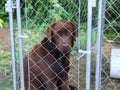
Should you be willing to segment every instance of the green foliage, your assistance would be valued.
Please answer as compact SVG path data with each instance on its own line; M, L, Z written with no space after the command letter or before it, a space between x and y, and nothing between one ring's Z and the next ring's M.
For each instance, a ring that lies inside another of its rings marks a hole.
M119 43L120 39L120 21L114 21L114 22L109 25L110 24L105 24L105 29L104 33L105 37L107 40L111 40L118 41Z
M6 69L4 66L9 66L11 63L11 52L7 51L3 51L5 50L3 48L1 44L0 46L0 61L1 59L0 64L0 71L2 69L5 75L8 73L7 67Z
M46 22L48 21L51 22L55 20L58 20L62 18L62 19L66 19L73 20L77 22L78 18L78 0L39 0L41 1L35 0L27 0L27 6L25 9L25 0L21 0L21 4L22 8L21 9L21 13L23 16L24 17L25 12L27 9L27 14L28 14L30 19L36 19L35 23L36 22L40 21L40 25L43 21L47 21ZM117 12L119 13L120 7L119 3L117 3L117 2L113 4L111 3L115 0L107 0L106 6L107 10L106 17L110 19L113 19L113 21L116 17L115 13L113 9L114 7L116 11ZM86 21L87 17L87 0L81 0L80 7L81 5L81 15L80 19L82 22ZM5 13L5 4L7 0L1 0L0 3L1 3L0 7L1 5L0 14L0 18L5 21L7 18L8 20L8 15L6 11ZM96 12L97 14L96 10L98 9L92 8L94 9L93 12L93 17L96 17ZM45 20L46 19L48 20Z
M1 44L0 47L0 76L1 74L0 79L0 90L12 90L12 78L10 77L8 77L11 73L12 72L10 66L11 68L11 62L12 64L11 57L11 52L9 51L5 51L2 46ZM6 83L6 81L7 81L7 82Z
M76 55L78 51L77 52L78 48L85 50L86 50L87 38L87 30L86 32L87 28L86 29L87 24L85 23L83 23L82 22L80 31L79 36L76 41L74 45L74 49L71 54L74 55ZM95 45L96 41L96 36L97 28L93 28L92 31L92 38L91 36L92 42L92 46ZM78 39L80 36L80 41ZM80 47L79 48L79 44L80 42Z
M107 19L112 21L116 19L118 16L119 13L120 15L120 2L119 4L120 1L118 0L116 1L112 0L108 0L108 2L106 4L106 8L107 10L105 15ZM120 19L116 20L116 21L120 21L118 20ZM114 2L116 3L113 3Z
M1 18L4 22L7 18L8 20L8 15L6 11L5 10L5 4L7 0L0 0L0 20Z
M0 28L4 27L3 26L4 21L1 19L0 20Z
M13 85L12 84L13 82L11 77L1 76L0 79L0 90L13 90Z

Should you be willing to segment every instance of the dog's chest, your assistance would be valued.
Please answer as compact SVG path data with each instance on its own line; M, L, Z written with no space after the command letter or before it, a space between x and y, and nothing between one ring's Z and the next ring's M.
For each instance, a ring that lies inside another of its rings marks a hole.
M57 76L61 77L65 77L67 74L69 70L69 63L67 62L67 58L65 61L63 58L59 58L57 61L57 70L58 74L57 72L58 75Z

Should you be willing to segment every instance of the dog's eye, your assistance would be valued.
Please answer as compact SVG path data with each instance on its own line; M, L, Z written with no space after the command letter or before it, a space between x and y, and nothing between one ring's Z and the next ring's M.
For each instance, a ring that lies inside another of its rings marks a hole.
M58 31L57 33L58 35L62 35L62 32Z
M71 34L69 29L67 29L65 33L68 35L70 35Z

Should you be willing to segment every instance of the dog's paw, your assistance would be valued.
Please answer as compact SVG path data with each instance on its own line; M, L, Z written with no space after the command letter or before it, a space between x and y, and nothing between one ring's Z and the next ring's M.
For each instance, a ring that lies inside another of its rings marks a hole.
M69 84L70 89L73 90L78 90L77 87L70 85Z

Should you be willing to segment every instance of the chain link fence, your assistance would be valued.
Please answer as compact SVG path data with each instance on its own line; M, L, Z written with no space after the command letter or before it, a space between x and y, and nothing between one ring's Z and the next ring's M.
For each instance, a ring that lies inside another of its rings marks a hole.
M46 1L44 0L35 0L37 1L27 2L22 4L22 7L26 7L25 12L22 16L24 21L25 18L27 21L23 23L27 23L27 25L23 24L24 32L28 35L28 39L25 42L29 43L29 46L27 43L26 47L30 47L26 49L29 51L25 52L23 48L24 53L27 53L31 50L31 49L36 43L40 43L45 37L45 34L44 34L49 27L53 29L54 32L55 28L49 25L54 22L62 19L66 20L71 21L75 24L73 25L77 25L78 21L78 1L67 1L61 0L63 1L53 0ZM36 76L32 69L30 69L30 75L34 77L31 79L29 79L30 85L27 86L31 88L31 89L33 88L39 90L40 88L40 90L44 88L46 90L46 89L50 90L50 88L54 88L54 90L61 89L69 89L69 86L67 86L67 83L70 82L69 85L74 85L72 86L78 87L78 76L77 71L78 73L77 64L76 56L77 52L77 42L76 44L76 48L75 50L71 52L72 56L70 56L70 63L69 65L70 69L69 74L68 71L68 65L64 67L64 63L67 62L68 63L69 56L68 58L65 53L61 52L56 52L56 49L53 48L52 50L46 52L49 52L55 62L53 62L50 64L49 62L43 62L46 63L48 66L47 68L45 64L46 69L40 66L38 66L40 71L42 69L41 73L39 73L40 75L36 75L38 76L42 75L40 74L45 74L43 77L46 78L47 81L41 80L44 78L36 80L37 77L34 76ZM56 71L52 68L54 64L58 64L58 66L56 68L60 67L66 70L64 71L60 71L57 75L52 76L52 78L48 75L46 75L44 72L46 72L48 70L54 73L56 73ZM65 22L63 23L61 22L59 23L61 27L57 27L58 31L55 33L58 35L57 39L61 38L63 40L58 44L62 45L62 42L66 39L60 36L62 35L58 34L60 28L61 29L70 28L65 25L70 22ZM42 82L42 84L38 86L37 86L33 83L35 79L38 83ZM65 74L66 80L69 76L69 81L65 80L63 75L61 78L61 76L63 72L66 74L66 75ZM36 49L35 48L36 55L37 53L40 58L42 56L36 51L38 50L42 47L38 47L38 49ZM52 54L52 51L54 51L57 53L61 53L61 55L57 54L57 59L55 55L56 54ZM60 80L56 82L52 82L53 79L56 78ZM63 59L67 59L64 61L66 62L62 61L60 65L59 60L61 58L61 60ZM54 45L56 45L55 41L51 43ZM49 84L52 83L52 85L48 87L47 84ZM46 58L50 55L46 56L42 58ZM30 62L32 62L35 60L31 60L30 58ZM49 38L54 38L55 35ZM47 41L43 43L48 43L48 41ZM35 65L31 66L34 68ZM67 73L68 75L68 77L66 77ZM71 47L69 44L68 47ZM42 48L45 48L43 45ZM48 59L51 60L51 57ZM70 34L70 35L74 33L74 32ZM62 56L60 58L59 57L59 56ZM67 37L68 38L72 36ZM49 65L47 64L49 63ZM58 46L57 47L58 49ZM31 58L31 55L30 56ZM26 78L26 75L25 76ZM44 77L45 76L47 77ZM26 82L25 83L26 85Z
M113 0L115 1L110 0L106 0L106 5L105 16L104 20L105 20L104 30L103 33L104 31L103 39L102 52L103 56L102 61L102 83L101 81L102 85L102 90L119 90L120 88L120 79L115 79L110 77L110 70L111 66L110 68L111 58L111 50L114 49L120 49L120 24L119 26L120 22L120 7L117 7L120 5L120 1L118 0Z
M84 0L53 0L25 0L21 0L21 8L22 32L23 42L22 46L23 56L27 55L36 44L40 44L41 40L45 37L45 33L48 26L53 22L63 19L70 21L71 21L80 28L80 33L78 38L74 44L74 47L70 55L70 70L68 74L69 80L69 84L75 86L79 88L78 90L85 90L86 86L85 87L86 83L85 81L89 78L86 77L86 57L84 56L79 60L77 60L77 57L78 49L86 50L87 38L87 9L87 5L88 1ZM111 50L117 48L115 49L120 48L120 1L118 0L106 0L106 5L104 21L103 41L102 44L102 61L101 82L101 90L119 90L120 88L120 80L118 79L114 79L110 77L110 68ZM9 50L5 50L7 49L3 47L6 45L3 42L2 35L0 35L0 61L1 59L0 66L0 90L13 90L13 87L12 82L13 84L12 77L13 73L11 73L12 71L12 64L10 47L9 45ZM97 27L98 15L97 17L98 9L98 4L93 8L92 17L92 25L93 23L92 30L92 45L91 76L91 84L90 86L91 90L94 90L95 86L95 82L96 58L96 47ZM14 30L15 36L16 54L16 66L17 80L16 84L19 89L20 85L17 83L20 83L20 79L19 60L18 38L18 34L16 22L17 22L16 18L14 20L15 32ZM30 70L30 75L34 77L32 80L29 80L29 83L34 81L37 77L35 76L34 72ZM42 85L42 89L45 90L46 88L46 84L51 80L48 80ZM31 84L32 88L34 88L34 90L39 90L41 87L36 87L35 85ZM34 53L39 56L36 52L40 49L36 49L35 48ZM57 85L59 86L57 87L61 87L65 85L65 81L64 84ZM8 37L3 37L6 38L10 38L9 33L11 32L8 32ZM43 68L39 66L39 70L43 69ZM45 68L47 69L52 70L49 65L49 68ZM14 17L16 17L15 15L16 12L13 13ZM36 80L40 83L41 83L41 80ZM65 27L66 28L65 24L61 24ZM57 77L61 80L62 82L61 77ZM0 34L1 32L5 30L0 30ZM53 54L51 58L54 58ZM35 64L31 67L33 67L37 64ZM67 47L71 47L70 45ZM1 4L0 6L3 7ZM1 16L0 19L2 19ZM5 41L8 42L8 40ZM33 62L33 60L30 61ZM8 27L7 30L8 31Z

